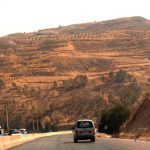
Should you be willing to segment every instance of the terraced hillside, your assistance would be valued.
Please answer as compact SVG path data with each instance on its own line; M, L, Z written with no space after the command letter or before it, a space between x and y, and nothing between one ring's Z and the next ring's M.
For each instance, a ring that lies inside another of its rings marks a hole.
M0 98L2 114L0 120L5 125L6 125L4 117L4 103L8 103L8 109L10 116L10 127L31 127L32 122L38 118L39 122L44 126L48 123L54 123L58 124L63 123L72 122L76 119L81 118L92 118L96 120L101 115L101 110L114 104L121 102L125 103L131 107L133 111L140 106L141 102L141 98L145 93L149 92L150 54L150 21L140 17L132 17L130 18L123 18L101 22L96 22L42 30L31 33L19 33L6 36L0 38L0 78L5 84L0 91L1 96ZM125 77L122 81L117 80L118 74ZM113 71L113 77L110 76L110 71ZM119 72L120 68L125 71Z

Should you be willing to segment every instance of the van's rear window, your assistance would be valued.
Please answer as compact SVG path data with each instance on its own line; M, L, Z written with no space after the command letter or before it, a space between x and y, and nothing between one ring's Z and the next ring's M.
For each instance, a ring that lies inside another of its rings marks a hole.
M77 128L93 128L93 123L90 121L78 121L77 124Z

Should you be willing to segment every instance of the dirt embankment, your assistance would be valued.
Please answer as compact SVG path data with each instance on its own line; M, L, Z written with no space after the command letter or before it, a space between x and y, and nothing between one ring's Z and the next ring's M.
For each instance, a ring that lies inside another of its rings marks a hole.
M145 140L150 141L150 99L148 94L147 96L143 101L141 105L137 110L135 113L135 114L132 119L129 123L127 127L125 132L121 133L120 136L121 137L131 138L135 140Z

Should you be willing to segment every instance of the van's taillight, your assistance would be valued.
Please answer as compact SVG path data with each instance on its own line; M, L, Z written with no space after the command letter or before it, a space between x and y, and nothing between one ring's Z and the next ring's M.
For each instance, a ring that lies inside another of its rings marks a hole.
M78 131L76 130L73 132L76 134L78 134Z
M95 135L95 129L93 129L92 132L93 135Z

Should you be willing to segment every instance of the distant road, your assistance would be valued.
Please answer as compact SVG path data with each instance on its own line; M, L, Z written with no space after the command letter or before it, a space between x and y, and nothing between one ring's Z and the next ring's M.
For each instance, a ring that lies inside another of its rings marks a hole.
M8 150L150 150L150 143L148 142L141 142L130 140L115 139L113 138L103 139L97 138L96 142L94 143L86 141L83 141L75 144L73 141L72 134L69 134L65 135L60 135L54 136L38 139L34 141L18 146L10 149Z

